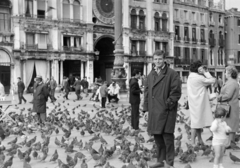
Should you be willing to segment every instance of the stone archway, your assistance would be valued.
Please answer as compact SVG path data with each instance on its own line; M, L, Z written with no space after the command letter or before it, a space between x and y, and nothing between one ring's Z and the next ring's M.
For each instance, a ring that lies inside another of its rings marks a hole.
M9 52L8 52L5 50L1 48L0 49L0 80L2 84L3 84L5 89L5 93L9 93L10 88L11 84L11 58Z
M96 41L95 46L95 51L99 51L99 56L96 57L99 59L95 59L94 64L94 78L102 78L102 80L106 81L111 82L111 73L113 68L114 58L114 43L113 45L114 38L111 36L102 36Z

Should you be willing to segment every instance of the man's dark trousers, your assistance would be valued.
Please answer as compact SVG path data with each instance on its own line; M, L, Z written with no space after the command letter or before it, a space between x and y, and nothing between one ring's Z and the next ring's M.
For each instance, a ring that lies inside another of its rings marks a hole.
M51 99L56 101L57 99L55 97L55 89L50 89L50 91Z
M65 91L65 95L62 97L65 97L68 101L68 97L69 91Z
M102 104L102 108L105 108L106 100L107 100L106 97L102 97L101 104Z
M131 104L131 109L132 107L131 112L131 124L132 128L136 130L139 129L139 104Z
M158 155L157 160L159 162L163 162L163 160L167 160L165 161L171 166L173 166L174 162L175 151L174 144L174 134L172 133L164 133L160 134L154 134L155 144L156 142Z
M23 92L18 92L19 103L21 104L22 102L23 99L25 103L26 101L26 100L23 96Z

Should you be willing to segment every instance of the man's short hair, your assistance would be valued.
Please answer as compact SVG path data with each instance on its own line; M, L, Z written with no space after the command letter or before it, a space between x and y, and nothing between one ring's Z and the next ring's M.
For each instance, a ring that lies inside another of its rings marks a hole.
M132 73L133 76L137 76L135 75L140 74L140 70L136 69L134 69Z
M165 52L161 50L156 50L153 55L154 57L154 55L158 56L163 55L164 60L166 56L165 57Z
M16 78L20 80L21 80L21 77Z

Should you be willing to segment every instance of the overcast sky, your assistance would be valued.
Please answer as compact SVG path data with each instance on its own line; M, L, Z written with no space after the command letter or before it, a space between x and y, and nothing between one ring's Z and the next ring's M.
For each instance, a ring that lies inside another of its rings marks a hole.
M240 11L240 0L225 0L226 5L226 9L229 9L233 7L236 8L238 8L238 11Z

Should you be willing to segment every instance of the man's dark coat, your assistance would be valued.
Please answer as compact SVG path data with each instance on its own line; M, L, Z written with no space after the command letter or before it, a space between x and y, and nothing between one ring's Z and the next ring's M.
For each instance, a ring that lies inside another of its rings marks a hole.
M138 81L136 78L131 78L129 83L130 87L130 93L129 100L130 104L135 105L140 104L140 93L142 92L139 86Z
M143 111L149 111L148 118L148 129L149 134L175 133L174 132L177 112L178 102L181 96L181 85L180 78L177 72L165 65L160 74L158 75L155 70L152 70L148 76L144 92L144 104Z
M48 101L49 91L47 86L45 85L47 84L42 83L37 85L35 91L34 89L33 98L34 96L33 105L33 112L42 113L46 113L46 102Z

